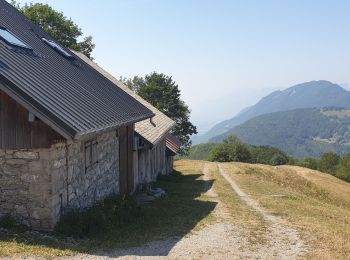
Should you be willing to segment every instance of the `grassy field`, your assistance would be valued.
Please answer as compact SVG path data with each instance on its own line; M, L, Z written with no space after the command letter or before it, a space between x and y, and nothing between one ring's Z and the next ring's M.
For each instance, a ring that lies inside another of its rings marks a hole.
M232 164L226 164L225 168L231 173L231 177L239 184L242 189L272 213L287 219L290 224L302 232L306 239L311 242L311 251L307 258L316 259L350 259L350 184L342 181L330 175L299 167L289 166L276 167L263 165L254 165L238 163Z
M0 229L0 256L13 256L17 257L34 256L49 258L74 255L78 253L92 253L96 251L105 251L139 245L152 241L175 237L179 240L189 233L194 233L208 225L215 223L228 222L241 229L249 244L262 244L266 242L267 224L262 216L244 203L236 194L228 183L219 173L218 164L201 161L180 160L175 163L176 172L170 176L162 178L153 185L167 190L168 196L141 206L140 213L132 222L120 227L112 228L102 235L85 238L80 240L17 230L4 231ZM257 165L238 163L227 163L222 165L228 175L237 182L241 189L272 213L286 219L291 226L300 231L304 238L310 245L310 252L307 258L316 259L348 259L350 254L350 184L326 174L295 166L282 166L276 167L264 165Z

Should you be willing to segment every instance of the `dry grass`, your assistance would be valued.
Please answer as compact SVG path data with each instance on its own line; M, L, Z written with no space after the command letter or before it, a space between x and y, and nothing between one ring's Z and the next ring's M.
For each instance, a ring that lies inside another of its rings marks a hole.
M263 206L274 214L282 216L286 219L296 228L302 231L306 238L310 240L312 248L308 258L315 259L350 259L350 184L337 179L327 174L298 167L287 166L277 167L262 165L254 165L238 163L233 163L225 165L232 178L239 184L244 191L250 195Z
M176 162L175 160L174 166L175 170L184 174L194 173L201 174L202 174L204 167L204 166L206 162L204 161L196 160L198 161L188 160L177 160Z
M212 181L212 192L211 194L205 193L197 199L211 201L218 203L215 210L207 218L202 220L201 224L208 224L212 222L226 222L228 221L236 226L240 229L252 244L263 243L266 241L265 234L267 225L265 221L261 215L253 210L240 199L227 181L220 175L217 163L211 163L203 161L181 160L175 162L175 169L184 173L203 171L205 163L208 165L208 174L207 178ZM212 194L215 194L214 198ZM204 225L200 225L201 228Z
M350 253L350 184L339 180L329 175L298 167L286 166L278 167L237 163L224 164L225 169L244 191L272 213L284 217L295 228L301 231L311 243L312 249L308 257L314 259L349 259ZM134 243L137 241L141 244L156 239L168 238L175 234L183 236L190 232L200 230L203 226L216 222L228 222L239 228L251 244L263 244L266 240L265 236L267 224L260 214L254 211L241 200L232 189L230 185L220 174L216 163L208 163L209 168L206 177L202 173L207 162L201 161L180 160L175 162L175 168L179 172L169 179L160 181L156 184L170 192L167 198L157 201L148 207L145 212L151 216L145 223L135 224L124 228L123 232L130 236L123 236L123 243L129 240ZM0 256L37 256L47 258L65 255L67 256L80 252L85 252L87 246L96 247L95 249L115 248L121 245L113 234L113 239L105 238L89 241L72 241L72 245L62 244L66 239L59 241L52 241L39 237L26 237L21 234L6 235L2 237L0 232Z

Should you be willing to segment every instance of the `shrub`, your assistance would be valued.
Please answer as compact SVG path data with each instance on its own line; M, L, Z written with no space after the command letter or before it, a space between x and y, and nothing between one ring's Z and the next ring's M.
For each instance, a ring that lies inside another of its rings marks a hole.
M270 164L275 166L278 165L283 165L288 163L288 157L283 155L284 154L274 154L270 161Z
M277 148L268 146L252 146L251 148L252 158L253 162L258 163L265 164L280 165L285 164L289 162L289 159L287 155L283 152Z
M318 169L318 160L314 158L309 157L305 157L303 161L299 162L298 166L299 164L300 166L316 170Z

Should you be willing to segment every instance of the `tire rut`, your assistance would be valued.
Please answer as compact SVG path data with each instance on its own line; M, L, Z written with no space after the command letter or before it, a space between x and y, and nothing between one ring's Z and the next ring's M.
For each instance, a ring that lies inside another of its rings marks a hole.
M236 192L240 199L255 211L262 215L263 218L267 221L268 225L266 237L268 238L267 245L262 245L256 249L256 251L251 256L255 255L258 259L295 259L304 255L308 252L308 248L305 242L301 238L298 231L288 226L285 220L277 216L275 216L270 213L247 194L241 190L237 183L226 173L222 165L218 165L220 173L231 186L234 191Z

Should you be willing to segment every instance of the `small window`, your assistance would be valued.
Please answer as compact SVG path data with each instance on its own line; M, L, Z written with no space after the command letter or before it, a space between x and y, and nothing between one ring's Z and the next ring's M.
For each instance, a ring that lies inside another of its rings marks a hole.
M65 57L69 59L74 59L74 57L66 51L61 46L55 42L51 40L45 39L47 38L42 38L43 41L51 47L57 51Z
M90 168L94 165L98 163L97 142L96 140L92 140L85 143L85 168L86 170Z
M15 46L24 48L28 49L32 49L31 48L16 37L11 33L4 28L0 27L0 38L6 42L7 43Z

